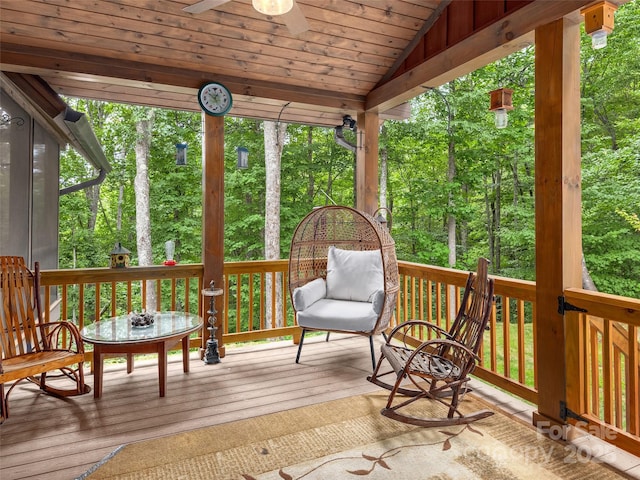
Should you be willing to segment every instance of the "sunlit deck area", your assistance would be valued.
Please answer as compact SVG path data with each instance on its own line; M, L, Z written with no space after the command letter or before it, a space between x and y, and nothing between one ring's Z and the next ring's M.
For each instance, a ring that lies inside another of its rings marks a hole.
M191 355L191 372L183 374L180 354L170 357L167 395L163 398L158 397L158 374L156 358L138 359L133 373L127 376L125 363L111 363L105 371L103 397L96 401L92 394L66 399L58 399L42 394L27 383L13 391L10 401L11 416L0 428L2 479L69 479L78 477L121 445L247 418L380 390L365 379L371 369L368 340L357 336L334 335L327 344L322 336L310 337L306 343L300 365L294 363L296 348L291 341L276 341L246 346L227 346L227 353L220 364L205 365L195 350ZM530 424L533 407L477 381L474 386L476 394L494 406L511 414L514 420ZM595 448L603 461L612 463L632 478L640 478L640 458L608 445ZM93 385L93 376L89 374L86 382Z

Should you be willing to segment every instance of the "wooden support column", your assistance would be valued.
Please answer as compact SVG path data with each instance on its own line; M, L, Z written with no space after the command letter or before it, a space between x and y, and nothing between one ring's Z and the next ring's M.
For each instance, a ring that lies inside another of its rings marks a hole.
M211 280L215 282L215 288L223 288L224 240L224 117L214 117L203 113L204 119L203 150L203 196L202 241L204 273L204 288L208 287ZM216 334L220 356L224 357L225 350L222 340L222 328L218 328ZM216 297L216 305L218 325L219 327L223 308L222 301L223 296ZM207 338L202 338L205 343Z
M379 116L377 112L364 112L357 115L357 140L356 161L356 209L371 214L373 214L378 207L378 175L379 153Z
M566 336L565 319L558 311L558 298L567 287L581 287L581 196L580 103L580 25L565 18L535 29L535 217L536 239L536 322L535 330L536 346L535 352L538 394L538 411L534 414L533 423L541 427L554 423L564 423L560 416L560 402L566 400Z

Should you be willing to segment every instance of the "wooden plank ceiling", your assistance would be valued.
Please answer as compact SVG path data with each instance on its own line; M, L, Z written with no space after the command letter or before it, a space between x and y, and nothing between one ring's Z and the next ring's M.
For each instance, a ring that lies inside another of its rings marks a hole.
M0 5L0 70L39 75L56 91L63 95L185 110L199 111L196 90L206 81L217 80L228 86L234 96L233 116L327 126L341 125L343 114L355 115L370 108L378 110L381 118L405 118L409 111L404 102L424 91L423 87L438 85L510 53L533 41L531 31L537 26L575 12L592 0L565 0L556 3L545 0L297 0L297 5L310 27L301 33L291 34L283 17L268 17L256 11L249 0L230 0L199 14L189 13L182 10L198 0L1 0Z

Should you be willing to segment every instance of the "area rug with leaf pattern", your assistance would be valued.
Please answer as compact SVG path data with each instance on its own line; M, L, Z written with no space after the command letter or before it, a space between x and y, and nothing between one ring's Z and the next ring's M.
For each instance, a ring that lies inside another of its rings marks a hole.
M471 424L438 428L421 428L397 422L379 415L387 397L382 393L356 396L123 446L80 478L92 480L105 479L159 479L166 480L189 479L238 479L242 480L299 479L345 479L352 478L381 479L488 479L492 480L531 479L603 479L626 478L620 474L574 450L571 445L549 439L537 433L532 427L499 413ZM415 404L413 415L440 417L445 413L442 406L434 402L423 400ZM463 403L463 411L474 411L488 407L468 394Z

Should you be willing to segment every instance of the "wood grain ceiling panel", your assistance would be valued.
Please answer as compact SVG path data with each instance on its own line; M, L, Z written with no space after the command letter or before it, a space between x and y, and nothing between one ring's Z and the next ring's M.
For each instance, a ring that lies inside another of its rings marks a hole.
M422 85L442 81L496 56L498 47L504 56L518 46L517 36L527 32L515 31L513 40L504 40L507 32L533 23L513 9L532 3L527 11L537 13L538 20L551 21L586 4L592 0L510 0L495 2L484 0L455 1L443 0L296 0L310 27L307 31L293 36L279 17L266 17L252 8L251 0L233 0L197 15L182 10L198 0L0 0L0 69L40 75L55 89L65 95L135 103L196 111L195 92L205 81L219 80L235 95L231 115L276 119L284 104L290 103L282 114L290 121L328 126L338 124L344 114L356 115L368 107L379 111L381 119L390 108L394 118L407 112L398 106L422 89ZM478 23L486 23L488 32L469 31L469 15ZM434 50L428 39L437 37L443 49ZM463 44L451 50L451 38ZM469 51L480 60L470 63ZM492 19L500 11L503 18ZM437 22L442 10L444 19Z

